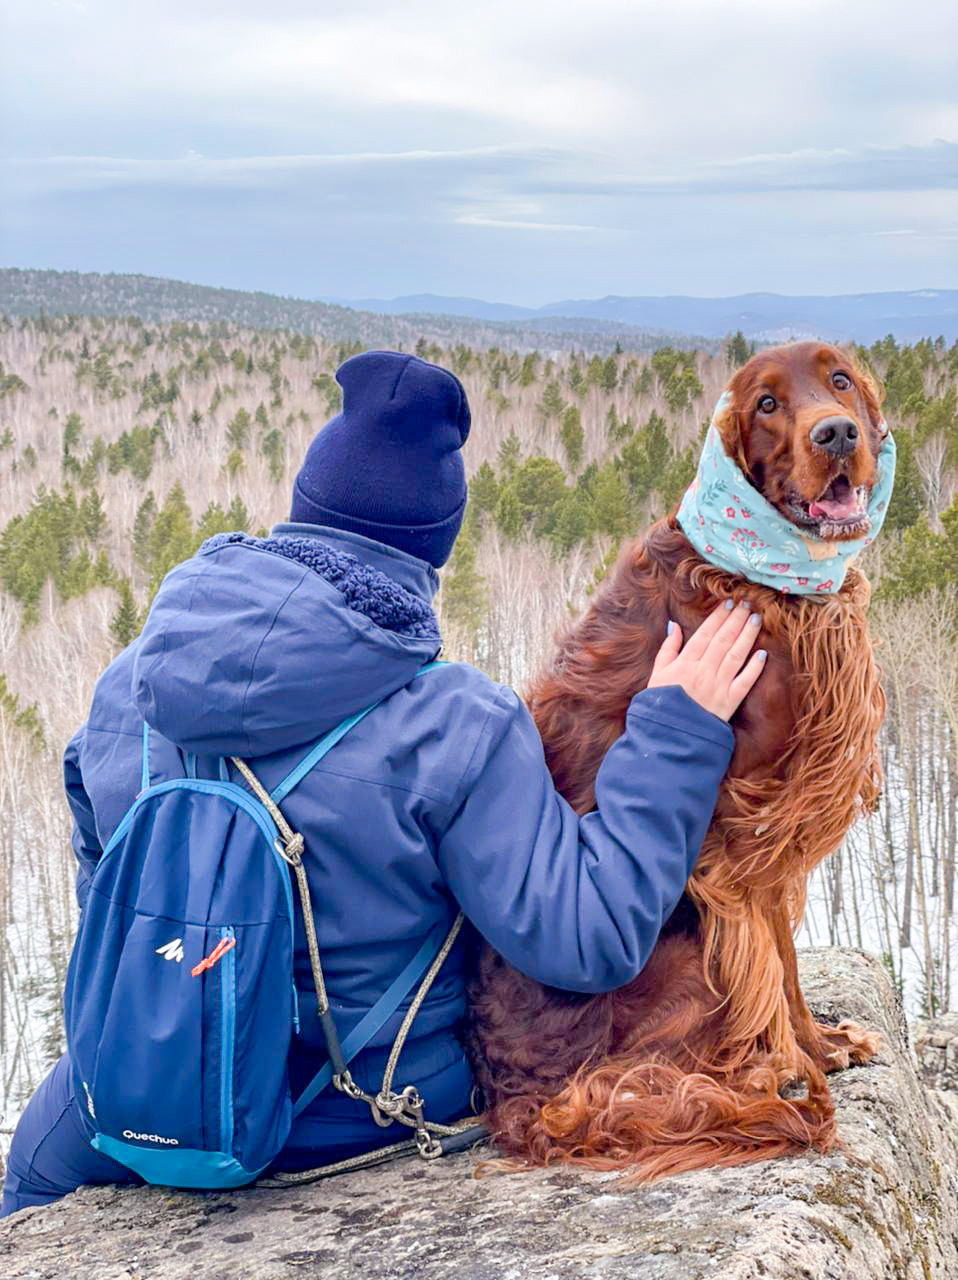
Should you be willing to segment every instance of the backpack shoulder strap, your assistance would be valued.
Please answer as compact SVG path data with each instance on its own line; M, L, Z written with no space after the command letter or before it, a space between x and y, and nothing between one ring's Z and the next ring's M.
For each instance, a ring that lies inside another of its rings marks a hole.
M351 1033L343 1039L341 1049L344 1062L348 1064L369 1042L396 1012L404 1000L420 980L434 960L447 931L447 922L442 922L438 928L430 932L421 946L379 999L357 1024ZM320 1092L330 1084L335 1073L333 1062L329 1062L316 1074L293 1105L293 1116L298 1116Z
M334 746L355 726L380 704L381 699L344 720L321 739L294 768L270 793L271 800L278 805ZM429 671L437 669L446 664L438 660L424 666L416 673L416 677Z

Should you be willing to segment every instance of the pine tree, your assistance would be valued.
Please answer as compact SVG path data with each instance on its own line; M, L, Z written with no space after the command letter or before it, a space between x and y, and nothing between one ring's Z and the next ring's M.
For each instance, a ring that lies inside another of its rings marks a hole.
M497 525L507 536L515 538L528 531L535 536L548 535L553 528L557 505L566 493L565 477L561 466L553 460L538 455L524 461L501 487L496 514Z
M118 605L110 624L111 636L120 648L124 648L131 643L140 630L141 622L129 579L121 576L118 585Z
M915 457L915 441L912 432L903 428L894 434L897 450L895 480L885 523L886 530L905 530L913 526L924 517L925 511L924 487Z
M563 412L560 430L560 437L570 470L576 472L581 462L583 453L584 435L578 408L572 404Z
M618 384L618 371L617 362L614 355L610 355L603 363L601 376L599 385L604 392L611 394L616 388Z
M234 448L228 455L223 467L224 472L231 478L235 477L238 472L242 471L245 467L245 460L243 454L240 449Z
M727 341L725 349L726 358L733 367L739 367L745 364L750 357L749 345L742 331L740 329Z
M442 616L467 640L470 647L474 649L477 636L485 616L487 605L486 583L476 567L477 551L471 530L467 525L457 539L448 568L443 575L442 596Z
M226 434L227 440L235 451L243 450L248 442L251 424L249 412L244 408L240 408L228 424Z
M578 485L569 491L557 508L554 526L551 536L551 540L556 551L560 554L565 554L578 544L589 540L595 531L595 517L592 500L588 491L582 485Z
M513 427L506 438L499 446L497 458L499 470L504 480L508 480L517 468L521 455L521 445Z
M285 466L285 441L281 432L277 428L273 428L263 435L260 446L263 456L267 459L270 478L275 483L279 482L283 477Z
M132 534L132 547L135 561L145 570L149 570L151 554L151 536L157 514L157 505L153 493L149 492L137 510L134 520Z
M247 532L252 522L251 517L245 504L240 496L236 495L227 509L226 516L229 531L240 531Z
M631 522L631 505L628 485L622 470L612 462L607 462L598 472L592 486L594 520L596 529L620 540L629 530Z
M166 573L175 565L188 558L196 548L196 534L191 513L181 484L177 483L170 492L162 508L158 511L149 539L149 570L151 574L150 593L152 597Z
M477 515L482 515L494 511L499 497L499 485L492 467L488 462L483 462L469 483L469 505L476 510Z
M558 383L550 380L545 387L539 409L546 422L558 417L563 413L565 406Z
M85 537L91 542L96 542L107 531L108 523L101 496L96 489L92 489L82 497L79 507L79 525Z

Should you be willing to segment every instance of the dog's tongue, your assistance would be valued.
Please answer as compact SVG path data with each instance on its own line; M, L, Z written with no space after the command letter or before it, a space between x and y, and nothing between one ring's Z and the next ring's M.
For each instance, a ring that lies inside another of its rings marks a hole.
M809 514L814 518L825 518L835 521L850 519L863 514L863 505L857 493L844 477L839 477L832 484L824 495L809 505Z

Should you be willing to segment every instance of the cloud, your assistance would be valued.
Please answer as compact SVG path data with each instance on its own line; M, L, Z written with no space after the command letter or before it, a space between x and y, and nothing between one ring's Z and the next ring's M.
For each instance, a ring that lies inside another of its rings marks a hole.
M585 232L606 231L614 229L590 224L540 222L522 219L497 218L477 213L462 213L454 219L460 225L527 231L566 232Z
M392 172L412 170L479 173L526 169L550 161L547 150L522 151L505 147L489 146L447 151L413 150L402 152L359 152L335 154L290 154L208 157L192 149L180 157L53 156L38 158L13 158L5 163L12 180L23 188L50 191L110 189L122 187L261 187L311 177L353 180L363 172ZM403 181L416 181L407 171Z
M786 153L749 155L691 165L684 173L585 178L560 178L535 187L542 194L617 196L722 194L735 195L793 191L921 191L933 189L958 190L958 144L940 139L928 145L916 146L818 149L810 148Z
M0 64L0 153L7 155L0 232L7 261L152 271L259 287L351 296L409 292L494 293L519 302L607 292L729 292L799 286L825 292L953 283L957 264L943 248L956 224L956 47L942 0L910 0L906 23L895 0L726 0L589 0L490 0L467 9L436 0L197 0L6 0Z

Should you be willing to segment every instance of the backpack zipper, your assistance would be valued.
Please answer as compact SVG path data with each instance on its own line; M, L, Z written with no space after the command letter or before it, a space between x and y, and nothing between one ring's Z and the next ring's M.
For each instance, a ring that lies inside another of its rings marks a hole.
M220 929L220 940L231 940L234 945L223 953L220 965L221 1016L220 1097L220 1146L223 1153L231 1154L233 1139L233 1067L236 1013L235 1001L235 935L232 926L225 926Z

